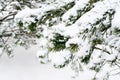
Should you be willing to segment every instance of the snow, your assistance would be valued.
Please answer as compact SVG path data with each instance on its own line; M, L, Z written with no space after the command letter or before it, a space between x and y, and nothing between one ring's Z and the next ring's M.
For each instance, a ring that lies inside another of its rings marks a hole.
M48 40L44 38L40 38L42 39L38 40L38 43L39 47L43 48L47 48L48 42Z
M2 9L1 3L0 5L0 9Z
M50 52L49 55L49 59L51 62L55 67L59 67L60 65L64 65L66 61L68 61L70 59L71 55L70 51L66 50L62 50L64 51L54 52Z
M37 53L37 57L42 56L44 57L46 55L48 51L46 50L38 50Z
M28 19L24 21L30 20L29 19L29 17L32 16L36 16L40 15L42 11L39 9L33 9L25 8L25 9L21 11L16 15L15 14L15 19L18 23L20 18L20 20L24 20L25 17L25 19L28 18Z
M95 5L95 6L96 7L92 8L93 9L88 12L84 14L86 15L80 16L82 17L78 19L76 23L77 24L80 26L82 26L80 27L84 29L84 27L85 27L89 29L92 27L89 27L97 21L100 20L103 16L103 14L110 8L105 7L107 6L102 6L105 5L101 2L99 5ZM86 20L89 19L89 21ZM93 15L94 15L94 16L93 17Z
M68 19L72 16L76 18L77 16L77 11L80 10L82 11L88 4L90 0L75 0L75 5L65 13L62 17L62 22L58 24L51 27L40 25L39 27L43 29L43 31L39 33L43 36L42 37L40 40L38 53L37 51L37 58L39 58L39 61L45 62L49 61L56 67L62 66L66 64L66 61L69 61L71 56L71 52L67 50L55 51L48 52L48 47L53 47L52 43L50 43L50 40L52 40L54 36L55 33L58 33L65 37L70 37L70 39L66 42L65 46L69 48L70 44L78 44L79 46L79 51L75 53L76 58L83 58L90 54L89 53L91 45L91 41L94 40L99 39L103 41L103 43L96 47L103 49L103 51L98 50L94 51L93 50L92 58L90 58L91 63L87 66L90 67L96 66L96 64L102 63L103 61L108 62L112 61L117 58L116 57L120 56L120 55L118 55L120 48L120 39L118 34L116 35L108 35L103 37L102 35L104 34L98 30L97 29L96 31L92 37L90 37L88 36L92 33L90 31L86 32L89 34L85 34L86 38L86 40L83 40L83 38L84 34L80 34L86 29L91 30L93 26L93 25L98 29L99 29L100 25L101 24L97 24L97 21L106 25L109 25L109 16L115 9L115 15L113 17L111 28L112 33L113 31L116 27L119 28L120 28L120 19L119 21L120 15L120 0L103 0L96 2L98 3L93 4L94 6L92 9L84 14L82 14L80 18L75 22L75 24L68 26L66 26L66 23L70 20ZM15 22L17 23L20 21L22 21L25 27L29 25L33 22L36 23L35 18L40 19L41 17L46 11L56 9L63 5L73 1L74 0L56 0L54 3L54 0L47 1L48 4L43 3L41 4L41 8L33 9L26 7L23 10L19 11L15 17ZM101 72L97 74L96 78L103 80L104 79L108 78L109 74L109 69L110 69L109 65L105 65L100 71ZM79 74L83 76L86 78L81 78L84 80L89 80L90 78L91 77L85 77L86 74L79 72L82 74ZM110 54L106 54L104 51L104 50L109 51L112 53ZM10 6L7 7L8 10L12 10ZM97 66L100 67L101 67L101 64ZM0 17L2 17L2 14L0 14ZM52 19L54 20L58 19L56 18ZM0 28L0 31L4 29ZM109 32L108 32L108 34L113 34ZM104 21L103 18L106 18ZM43 59L44 57L45 59L45 60ZM15 4L17 3L12 3ZM105 39L105 43L104 41ZM102 59L101 57L102 55Z
M105 44L106 44L110 43L109 42L115 38L117 37L114 35L109 36L107 39L106 37Z
M114 17L112 21L112 25L114 29L115 26L116 28L120 28L120 18L119 20L120 16L120 6L116 8L116 11Z
M41 9L31 9L27 7L26 8L18 13L15 17L15 19L18 18L30 17L32 15L37 15L41 13L42 11L39 10Z
M48 10L56 9L57 6L57 8L62 6L68 3L74 1L72 0L59 0L61 1L57 0L55 2L53 1L53 3L48 5L49 4L41 3L42 4L38 3L42 6L40 8L32 9L31 9L26 6L25 9L24 9L20 11L19 11L17 15L15 15L15 20L19 19L23 19L29 17L33 15L33 16L37 16L39 18L42 16L45 11L50 11ZM47 3L52 2L52 0L49 1L45 3ZM57 3L57 4L56 5L56 3ZM59 6L58 7L58 5L59 5Z
M17 47L15 50L15 54L13 58L9 58L6 54L2 55L2 57L0 59L0 80L51 80L49 79L54 80L74 80L71 77L71 72L70 68L67 67L63 69L56 69L50 64L44 64L44 65L39 63L39 62L36 58L36 54L35 52L40 49L39 48L35 46L31 47L30 49L26 50L25 49L21 47Z
M67 22L65 21L68 20L69 20L70 16L77 16L77 11L80 10L84 10L82 9L86 7L86 4L88 4L89 0L75 0L75 4L74 7L73 7L66 12L62 17L63 21Z
M77 25L81 26L81 29L87 28L90 29L91 27L91 25L95 24L96 21L98 21L104 17L102 16L106 13L105 12L111 9L116 9L116 10L117 12L115 15L115 19L114 17L112 24L113 22L113 26L119 25L118 21L119 23L118 17L119 19L119 10L120 12L119 7L120 6L116 7L117 4L120 4L115 2L119 1L120 0L115 1L111 0L103 0L105 1L100 1L95 4L94 3L94 8L93 8L88 12L83 15L77 20L75 24L79 24ZM88 18L89 20L90 21L87 20ZM66 14L65 17L67 16ZM115 8L119 8L117 9ZM72 13L71 11L70 13ZM112 5L113 4L115 5Z
M76 37L78 34L79 36L80 30L80 28L75 25L73 25L69 27L68 26L64 34L65 36Z
M108 45L110 45L112 47L117 48L115 49L119 50L120 43L119 40L120 42L120 37L115 37L113 40L112 38Z
M77 36L77 34L78 36L80 32L80 28L78 26L74 25L67 27L66 27L64 23L60 23L60 24L53 26L52 29L54 32L59 33L62 35L64 35L66 37L71 37L72 38Z
M46 38L47 36L48 40L53 38L54 35L52 33L54 32L49 28L46 27L48 26L42 26L44 30L43 31L41 34Z
M80 43L82 41L77 37L74 38L70 39L66 42L66 47L70 47L70 44L76 44L81 45L77 43Z
M3 48L0 48L0 57L2 54Z
M44 49L39 49L36 54L37 54L37 57L40 63L47 63L48 61L48 55L47 57L48 53L48 50Z
M8 11L15 12L13 11L17 11L16 7L22 8L20 7L22 6L18 3L20 2L14 1L12 2L8 5L7 6L5 9Z

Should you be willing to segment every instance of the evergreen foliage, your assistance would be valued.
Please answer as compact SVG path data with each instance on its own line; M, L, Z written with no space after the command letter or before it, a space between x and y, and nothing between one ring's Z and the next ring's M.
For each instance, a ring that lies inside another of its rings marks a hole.
M42 1L37 0L33 1L34 0L16 0L12 1L12 0L8 1L8 3L6 3L2 0L0 2L2 8L0 8L0 27L0 40L0 48L7 52L9 56L12 54L13 50L13 46L17 45L21 45L26 47L27 49L31 44L35 44L35 40L38 39L40 40L40 50L44 52L39 53L38 57L40 61L44 63L44 60L50 62L57 68L62 68L66 66L66 65L70 65L73 70L77 72L81 71L81 69L85 66L89 67L89 69L93 70L96 72L95 76L92 80L108 80L111 73L108 69L106 70L103 68L108 64L110 69L115 67L120 68L120 62L119 64L120 58L120 26L119 21L120 23L120 6L120 0L48 0L40 0ZM103 71L105 70L105 77L104 75L101 79L98 75ZM53 55L55 56L51 58L52 54Z

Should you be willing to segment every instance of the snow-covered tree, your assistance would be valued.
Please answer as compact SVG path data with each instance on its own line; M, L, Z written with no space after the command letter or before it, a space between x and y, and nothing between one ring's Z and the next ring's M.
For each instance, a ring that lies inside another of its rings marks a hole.
M17 13L24 9L29 8L33 9L34 8L39 8L41 5L38 4L44 2L44 0L40 1L41 0L0 0L0 52L1 50L0 54L1 56L3 52L7 52L8 56L10 56L10 57L14 55L10 54L13 52L13 48L17 45L22 45L26 47L27 49L30 45L31 44L35 44L35 39L34 39L36 36L36 34L31 34L35 32L29 32L35 29L31 27L30 27L27 29L25 29L19 26L22 26L22 22L21 24L20 22L16 24L14 19L15 19ZM37 24L33 23L30 25L34 27ZM27 14L26 15L27 17Z
M61 68L70 65L72 69L79 73L79 71L80 71L84 70L84 66L96 72L95 77L94 75L93 80L107 80L110 78L108 77L112 75L112 70L114 69L119 72L120 64L120 18L120 0L43 0L39 1L35 0L19 0L13 1L8 0L8 4L3 1L0 2L0 27L0 49L3 50L7 51L10 55L12 50L13 45L19 45L17 44L23 45L27 47L32 44L36 44L35 43L36 38L39 39L39 43L40 49L37 53L38 58L41 63L45 63L49 62L53 64L55 68Z

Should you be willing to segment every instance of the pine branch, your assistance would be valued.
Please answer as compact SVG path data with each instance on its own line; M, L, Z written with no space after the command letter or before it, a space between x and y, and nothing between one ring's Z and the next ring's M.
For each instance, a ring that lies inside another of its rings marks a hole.
M12 16L16 15L17 13L18 12L13 12L15 13L12 13L8 15L1 19L0 20L0 24L9 17Z
M4 37L8 37L12 36L12 33L7 33L5 34L0 34L0 38Z
M96 47L93 48L104 52L105 52L109 54L111 54L109 51Z

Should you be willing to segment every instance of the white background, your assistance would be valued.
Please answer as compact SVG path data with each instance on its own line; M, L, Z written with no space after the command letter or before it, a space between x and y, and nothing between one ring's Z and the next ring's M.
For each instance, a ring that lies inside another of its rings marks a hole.
M4 52L4 54L0 59L0 80L71 80L71 76L69 70L67 69L56 69L49 64L40 64L36 57L36 51L39 50L35 47L30 48L29 50L25 50L24 48L19 47L15 49L15 53L13 58L8 58L8 57Z
M25 50L25 49L21 47L17 47L15 50L15 53L13 58L9 58L4 52L4 54L0 59L0 80L92 80L90 79L94 76L92 72L88 71L85 71L80 73L79 77L75 78L77 79L72 78L73 73L68 67L60 69L56 69L50 64L40 64L36 57L36 53L38 49L36 46L34 46L29 49L30 50ZM118 76L114 76L109 80L119 80L120 76L119 75Z

